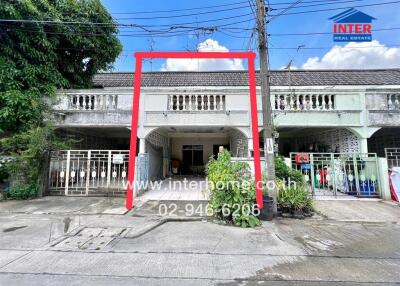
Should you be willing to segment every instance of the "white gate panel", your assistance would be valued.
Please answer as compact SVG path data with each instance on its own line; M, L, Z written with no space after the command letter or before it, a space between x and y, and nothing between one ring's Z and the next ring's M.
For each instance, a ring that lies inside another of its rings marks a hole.
M51 159L49 177L49 189L51 193L57 194L85 196L92 195L124 195L126 190L127 182L128 165L129 157L129 150L67 150L53 153Z

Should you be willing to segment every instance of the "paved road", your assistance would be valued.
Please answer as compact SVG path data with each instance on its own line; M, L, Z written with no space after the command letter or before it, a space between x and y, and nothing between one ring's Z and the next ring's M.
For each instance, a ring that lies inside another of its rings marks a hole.
M74 204L65 204L65 208L54 206L61 204L50 200L42 205L43 212L32 211L12 211L4 202L0 203L0 285L200 285L400 285L400 226L397 220L400 208L378 202L363 204L359 202L349 203L367 215L355 219L347 219L350 213L336 214L325 201L319 208L324 211L321 216L306 220L287 219L264 223L262 227L255 229L244 229L203 221L169 221L157 216L148 214L141 217L139 213L109 214L107 203L80 200L79 214L71 209ZM379 220L372 216L375 209L385 212L390 216L379 216ZM85 212L85 203L92 206L89 212ZM115 201L109 205L115 210ZM92 205L97 206L97 214ZM17 210L19 204L13 203ZM330 218L333 213L336 217Z

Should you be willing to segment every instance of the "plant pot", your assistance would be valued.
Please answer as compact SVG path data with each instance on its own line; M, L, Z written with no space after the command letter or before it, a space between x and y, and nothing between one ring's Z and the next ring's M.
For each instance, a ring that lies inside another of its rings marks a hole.
M273 203L273 199L274 198L266 196L268 197L263 197L263 207L264 208L260 209L260 213L259 218L262 220L266 221L270 221L272 220L274 216L273 209L274 201Z
M304 219L304 214L302 210L295 210L293 214L293 217L299 219Z

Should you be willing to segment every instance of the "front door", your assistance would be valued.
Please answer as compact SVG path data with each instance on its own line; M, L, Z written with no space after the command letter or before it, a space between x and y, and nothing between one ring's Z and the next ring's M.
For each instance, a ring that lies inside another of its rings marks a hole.
M203 151L203 145L183 145L182 148L182 174L193 174L195 175L202 174L204 170Z

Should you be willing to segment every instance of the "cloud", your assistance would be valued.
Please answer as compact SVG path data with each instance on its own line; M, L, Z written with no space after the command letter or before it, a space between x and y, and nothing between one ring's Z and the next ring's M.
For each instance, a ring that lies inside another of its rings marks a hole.
M389 48L382 44L378 40L373 40L375 41L358 43L351 42L343 46L335 46L322 57L310 57L302 66L303 69L356 69L379 68L400 68L400 48Z
M244 68L243 63L241 59L167 59L160 69L163 71L202 71L225 70L243 70ZM212 39L208 39L198 45L197 50L200 52L229 52L228 48L225 47L219 44L218 41Z

